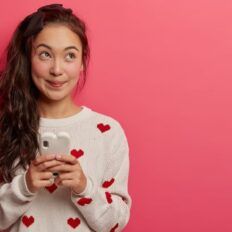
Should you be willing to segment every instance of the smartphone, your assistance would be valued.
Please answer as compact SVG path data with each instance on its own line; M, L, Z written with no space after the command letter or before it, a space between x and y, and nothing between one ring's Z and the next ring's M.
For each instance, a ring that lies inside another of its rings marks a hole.
M51 154L60 155L68 155L70 152L70 135L66 132L58 132L58 134L56 134L52 132L45 132L40 134L39 135L39 151L40 155L47 155ZM53 175L54 176L60 175L58 174L60 173L57 172L53 173Z

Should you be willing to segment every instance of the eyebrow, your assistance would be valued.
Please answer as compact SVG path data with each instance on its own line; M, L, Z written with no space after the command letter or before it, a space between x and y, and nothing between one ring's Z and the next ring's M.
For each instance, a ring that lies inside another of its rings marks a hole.
M74 49L78 51L80 51L77 47L73 46L68 46L70 47L67 47L63 50L65 51L70 49ZM51 50L53 49L51 47L47 45L42 43L42 44L37 45L36 48L36 49L41 46L43 46Z

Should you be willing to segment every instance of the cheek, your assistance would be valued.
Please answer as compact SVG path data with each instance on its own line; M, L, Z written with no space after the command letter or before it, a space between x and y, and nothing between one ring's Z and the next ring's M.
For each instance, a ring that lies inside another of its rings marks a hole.
M79 78L80 70L80 66L77 64L72 64L68 66L66 70L67 75L73 79L74 78Z
M39 78L44 76L47 73L48 69L47 65L45 63L39 62L35 60L33 60L31 66L32 64L32 74L33 74L37 77Z

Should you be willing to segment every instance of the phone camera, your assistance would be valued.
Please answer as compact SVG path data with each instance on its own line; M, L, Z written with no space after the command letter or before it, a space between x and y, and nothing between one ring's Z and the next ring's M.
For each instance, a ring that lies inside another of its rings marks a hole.
M43 141L43 145L44 147L48 147L49 145L48 141Z

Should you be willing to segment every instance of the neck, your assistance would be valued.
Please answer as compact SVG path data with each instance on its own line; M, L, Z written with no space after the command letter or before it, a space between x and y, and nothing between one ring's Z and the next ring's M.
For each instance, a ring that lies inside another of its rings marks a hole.
M67 99L64 101L47 101L40 99L38 101L38 107L40 115L40 117L49 118L62 118L70 116L80 111L81 109L82 108L76 105L75 104L72 99L71 99L67 101Z

